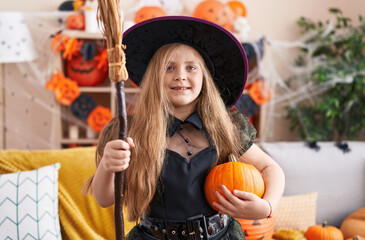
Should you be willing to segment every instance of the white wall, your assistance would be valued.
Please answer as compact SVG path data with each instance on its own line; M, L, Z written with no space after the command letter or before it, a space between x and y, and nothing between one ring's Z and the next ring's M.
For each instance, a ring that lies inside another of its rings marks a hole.
M327 19L328 15L327 9L331 7L336 7L341 9L345 15L356 19L359 14L364 12L365 6L365 0L241 0L245 5L247 9L247 17L252 28L252 32L258 36L265 35L268 39L283 40L295 40L299 34L295 21L299 16L305 16L314 19ZM30 1L26 0L0 0L0 11L21 11L25 12L48 11L52 11L57 10L58 6L65 1L59 0L34 0ZM123 1L130 1L128 0L120 0ZM137 0L129 0L132 1L139 1ZM202 0L197 0L198 2ZM180 0L184 1L188 0Z
M365 5L365 1L361 0L241 0L246 5L248 18L253 31L264 35L271 39L278 40L295 40L300 34L295 22L300 16L304 16L314 20L325 20L329 18L328 9L331 7L335 7L341 9L344 15L354 19L357 19L358 14L364 14Z

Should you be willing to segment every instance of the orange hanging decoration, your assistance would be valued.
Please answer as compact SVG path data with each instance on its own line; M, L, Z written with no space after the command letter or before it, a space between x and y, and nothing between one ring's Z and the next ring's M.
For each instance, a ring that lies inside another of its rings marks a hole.
M68 36L62 34L60 30L57 34L53 36L52 44L51 45L51 49L55 51L55 53L66 50L65 49L65 45L66 46L69 39Z
M196 8L193 15L194 17L204 19L210 21L219 25L227 29L228 30L232 30L232 22L231 24L232 17L230 11L227 10L226 5L225 6L222 2L215 0L208 0L201 2Z
M96 60L98 64L97 63L97 68L100 69L105 72L108 72L108 54L107 49L104 49L100 54L95 57L95 61Z
M112 115L110 109L102 106L97 106L92 110L87 119L87 122L90 127L94 130L98 132L100 132L105 125L111 120L113 116Z
M153 18L165 16L167 15L165 11L162 8L153 6L146 6L148 7L143 7L136 13L135 18L135 23L137 23Z
M62 56L65 59L70 60L73 58L71 57L78 56L80 53L80 51L82 44L83 41L81 40L77 40L76 38L72 38L68 40L65 46L65 48L64 52Z
M227 3L228 5L236 15L243 17L246 17L246 9L242 2L238 1L230 1Z
M80 91L78 87L78 84L70 79L66 78L62 78L59 82L54 91L55 96L58 101L62 104L68 106L72 104L74 100L78 98L80 94Z
M50 90L55 90L62 79L65 78L63 74L62 74L57 68L56 73L53 74L50 81L46 83L46 88Z
M270 100L271 96L271 92L269 87L264 80L259 80L254 83L253 83L249 89L249 94L250 96L258 106Z
M60 51L58 50L60 45L61 45L63 38L62 40L63 34L62 36L61 32L57 32L56 34L51 36L52 38L51 48L53 51L54 49L56 53Z

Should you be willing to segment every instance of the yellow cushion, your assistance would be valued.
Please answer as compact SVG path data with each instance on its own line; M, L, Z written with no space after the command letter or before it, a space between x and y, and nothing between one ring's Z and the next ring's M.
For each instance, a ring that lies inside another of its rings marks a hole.
M283 196L273 214L275 218L274 231L278 231L280 229L305 230L311 225L315 225L316 217L316 206L318 195L317 191L312 193L305 194L299 195L287 196Z
M95 147L89 147L87 148L79 148L59 150L31 151L10 150L0 151L0 174L5 173L31 170L58 162L62 165L59 171L59 214L63 239L81 240L88 239L115 239L113 207L105 208L101 208L96 202L93 196L84 196L81 192L82 187L85 182L95 171L95 164L94 160L95 152ZM135 223L129 222L125 220L125 233L128 233Z

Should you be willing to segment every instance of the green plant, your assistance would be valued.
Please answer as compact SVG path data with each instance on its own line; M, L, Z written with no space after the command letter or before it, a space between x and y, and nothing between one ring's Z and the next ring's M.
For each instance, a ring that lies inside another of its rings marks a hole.
M300 137L310 142L317 141L341 141L355 139L365 130L365 55L364 51L365 43L365 24L361 15L359 18L359 23L354 27L351 19L343 16L341 10L332 8L328 11L334 16L334 21L327 20L325 23L320 21L316 23L303 17L298 20L297 24L302 30L303 37L306 39L303 46L300 50L300 55L296 61L296 66L310 69L308 74L295 76L286 81L288 87L292 87L293 81L298 80L310 90L310 97L304 101L292 102L286 107L287 113L286 118L290 120L291 130L298 128Z

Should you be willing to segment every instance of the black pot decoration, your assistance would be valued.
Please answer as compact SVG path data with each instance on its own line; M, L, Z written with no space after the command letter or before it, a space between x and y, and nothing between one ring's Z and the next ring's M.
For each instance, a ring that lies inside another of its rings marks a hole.
M72 11L74 10L73 3L75 1L66 1L62 3L58 8L59 11Z

